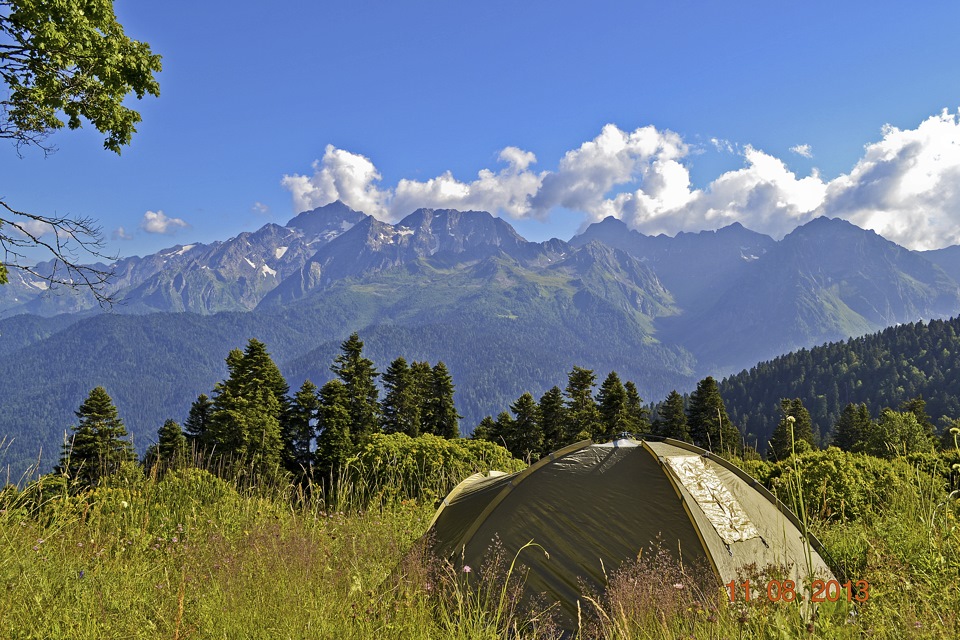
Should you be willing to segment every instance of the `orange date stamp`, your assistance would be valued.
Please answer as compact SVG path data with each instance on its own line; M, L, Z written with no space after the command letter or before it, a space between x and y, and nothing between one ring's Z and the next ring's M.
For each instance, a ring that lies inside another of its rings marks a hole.
M750 580L739 582L732 580L726 584L731 602L761 599L765 597L771 602L791 602L797 600L802 601L806 599L806 588L799 591L795 580L770 580L763 584L752 584ZM869 598L870 585L866 580L846 581L816 579L811 582L809 592L809 601L814 603L844 601L865 603Z

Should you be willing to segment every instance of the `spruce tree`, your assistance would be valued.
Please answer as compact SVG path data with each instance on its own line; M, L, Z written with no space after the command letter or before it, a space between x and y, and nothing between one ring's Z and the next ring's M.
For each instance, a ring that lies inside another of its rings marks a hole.
M350 431L354 444L358 445L371 435L379 430L379 405L378 398L379 392L374 380L379 375L372 361L362 356L363 344L356 332L341 344L341 354L336 357L331 369L344 385L350 422Z
M514 454L516 447L516 442L515 421L508 411L502 411L497 415L492 432L493 437L492 440Z
M418 394L419 390L409 366L403 357L398 357L389 366L383 375L385 394L382 404L382 430L386 433L403 433L412 437L419 436L421 429L421 407L423 400Z
M867 437L871 430L872 419L866 404L847 403L835 425L831 444L846 451L855 452L861 452L865 450Z
M210 440L209 429L213 412L213 403L206 394L200 394L192 404L187 418L184 424L186 439L197 451L206 452L211 444Z
M450 439L460 437L458 420L462 417L456 411L453 397L455 388L451 376L444 363L440 361L433 368L431 372L426 414L429 420L424 426L424 431L441 437Z
M622 433L631 431L633 424L627 403L627 393L617 373L612 370L603 382L597 396L597 402L602 424L601 432L596 435L602 440L610 440Z
M186 462L188 447L187 440L179 424L175 420L167 419L158 431L158 441L156 450L158 462L167 469L181 466Z
M228 472L242 471L261 476L265 480L275 480L283 462L284 450L283 435L290 412L289 387L270 357L263 342L250 338L244 352L233 348L226 359L229 377L215 386L211 418L207 431L208 444L228 466Z
M692 442L688 426L683 397L674 389L668 395L665 401L659 408L659 417L656 424L655 434L687 442Z
M76 489L93 488L104 478L116 473L124 463L135 461L136 457L125 427L110 397L101 385L92 390L87 398L75 413L79 423L72 427L72 436L64 443L57 472L67 476Z
M527 460L538 459L543 452L543 434L539 419L537 403L530 393L524 393L510 408L514 414L512 446L510 450L516 457Z
M628 419L628 431L635 434L649 433L651 431L650 416L650 412L647 408L643 406L642 401L636 386L632 381L627 381L624 385L626 393L626 403Z
M336 473L342 465L356 449L351 431L352 423L350 412L350 394L345 384L340 379L333 379L325 384L320 390L319 397L320 405L318 417L318 433L315 452L316 466L322 476L327 477L332 473Z
M495 441L495 435L496 425L492 417L488 415L484 417L473 431L470 437L471 439L478 440Z
M565 440L570 443L593 438L603 431L600 414L593 397L593 389L595 382L595 376L592 370L574 366L573 370L568 374L568 384L566 388L567 423L565 436Z
M308 474L312 465L313 457L311 446L316 435L316 422L320 404L317 387L309 380L305 380L293 398L283 429L284 465L290 473L302 475Z
M738 451L741 447L739 430L731 423L716 383L713 377L709 376L699 382L696 389L690 396L687 418L690 434L694 444L703 448L724 453L731 451Z
M784 460L791 456L794 452L801 453L814 448L814 443L811 416L798 397L794 399L782 399L780 404L783 416L774 431L769 444L768 457L774 460Z
M543 449L544 453L551 452L561 448L566 444L566 427L568 419L562 391L558 386L554 386L541 396L538 406L540 423L544 439Z

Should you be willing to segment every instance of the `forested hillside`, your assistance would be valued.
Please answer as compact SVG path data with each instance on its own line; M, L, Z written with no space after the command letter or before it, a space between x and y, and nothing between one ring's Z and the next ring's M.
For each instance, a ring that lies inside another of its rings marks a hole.
M890 328L871 335L809 349L803 349L766 362L721 381L720 390L731 417L744 433L747 443L763 449L781 418L780 401L784 398L800 398L811 416L815 432L823 443L848 403L864 403L874 416L886 407L895 408L921 395L934 424L941 426L941 418L960 418L960 318L912 323Z

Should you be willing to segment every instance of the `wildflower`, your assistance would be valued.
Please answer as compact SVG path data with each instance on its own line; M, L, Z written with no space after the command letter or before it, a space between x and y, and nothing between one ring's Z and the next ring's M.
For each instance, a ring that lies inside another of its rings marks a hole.
M950 433L953 435L960 435L960 428L954 427L950 429Z
M78 575L80 579L83 579L85 574L84 570L80 570Z
M125 509L129 507L129 503L126 501L121 501L120 506Z
M178 538L177 536L173 536L171 539L171 542L174 543L178 543Z
M463 572L465 573L469 573L473 570L472 569L469 565L465 565L463 568Z
M684 589L684 585L681 583L676 583L674 584L673 585L674 589L678 590L679 591L683 589Z
M922 628L922 623L919 621L915 621L913 625L915 629L919 629Z

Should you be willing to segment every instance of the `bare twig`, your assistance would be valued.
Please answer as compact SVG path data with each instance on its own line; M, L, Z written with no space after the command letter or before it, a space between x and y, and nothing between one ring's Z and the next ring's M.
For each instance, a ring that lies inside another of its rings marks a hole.
M82 259L94 263L100 260L112 263L117 257L104 254L104 240L102 230L93 219L86 217L48 216L19 211L0 198L0 209L7 213L0 217L0 248L3 252L0 262L8 271L16 270L46 282L50 289L62 287L75 291L85 291L90 293L101 307L111 307L114 301L106 289L113 272L111 268L95 264L83 264ZM52 261L48 272L39 270L37 265L29 266L26 250L39 249L49 255Z

